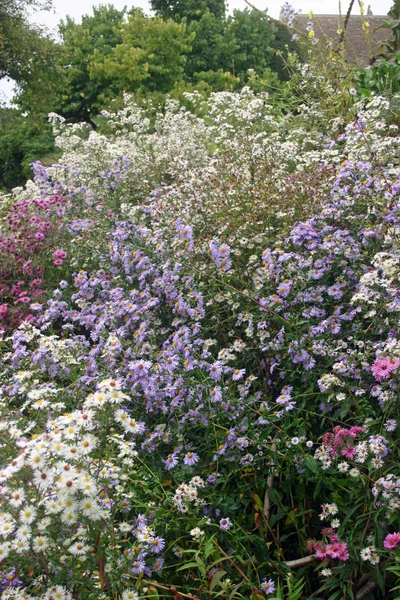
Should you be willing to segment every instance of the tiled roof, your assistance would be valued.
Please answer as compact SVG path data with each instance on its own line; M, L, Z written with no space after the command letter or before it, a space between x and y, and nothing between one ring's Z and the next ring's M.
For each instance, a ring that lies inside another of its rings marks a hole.
M381 29L374 31L376 27L390 20L386 15L369 15L364 17L360 16L350 16L345 35L345 44L347 60L352 64L357 63L365 66L369 64L371 57L376 56L380 53L379 48L382 42L390 38L391 34L390 29ZM314 15L311 20L313 24L316 38L332 40L336 46L340 37L337 31L342 29L345 17L337 15ZM295 29L305 33L307 24L310 20L309 16L300 14L295 17L294 23ZM363 29L363 22L369 22L368 33L367 35Z

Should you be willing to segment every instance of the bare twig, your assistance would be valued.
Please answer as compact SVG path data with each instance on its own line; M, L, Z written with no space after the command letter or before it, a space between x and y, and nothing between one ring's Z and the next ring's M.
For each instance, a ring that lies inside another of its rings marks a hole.
M342 31L341 30L338 46L340 47L344 40L345 33L347 28L351 13L355 0L351 0L350 3L349 7L347 11Z
M274 479L273 471L273 467L271 467L271 472L267 479L267 484L264 497L263 514L268 521L270 517L271 506L271 502L269 496L269 492L273 487L273 477ZM275 441L271 446L271 450L275 453L277 449Z
M234 562L233 557L229 557L229 556L218 544L214 539L213 543L218 550L226 557L230 558L232 562L232 566L237 570L246 582L249 582L249 579L238 565Z
M377 586L377 582L375 580L371 579L356 593L355 598L355 600L362 600L367 597L370 593L374 591Z
M297 559L296 559L289 561L285 561L284 564L288 567L292 569L301 567L309 564L315 561L316 557L315 555L312 555L304 557Z
M269 19L270 19L269 15L264 11L260 9L255 6L248 0L244 0L247 5L253 10L262 15L264 18Z
M191 600L199 600L198 597L191 594L187 594L178 591L176 587L172 586L172 587L165 586L161 584L152 581L144 580L144 578L141 582L152 587L163 590L167 591L172 594L172 597L176 600L184 598Z

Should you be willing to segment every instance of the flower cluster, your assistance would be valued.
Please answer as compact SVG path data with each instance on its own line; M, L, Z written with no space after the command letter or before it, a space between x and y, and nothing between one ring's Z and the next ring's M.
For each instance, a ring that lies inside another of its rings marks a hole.
M325 120L319 132L314 125L321 104L300 107L294 115L270 105L267 94L256 95L246 88L240 93L222 92L205 99L196 93L185 95L186 107L169 98L162 114L127 97L125 108L107 116L111 137L94 132L83 137L81 125L65 125L52 114L63 158L51 168L35 163L35 182L16 192L15 206L6 206L6 231L2 236L5 260L0 317L9 327L1 339L0 410L0 540L1 598L72 598L134 600L158 595L259 597L276 593L290 597L320 593L320 575L326 576L324 591L335 597L350 587L354 596L362 578L372 578L375 564L385 571L382 594L392 600L391 551L399 547L400 487L398 435L400 268L399 171L393 159L400 143L396 130L385 126L386 99L359 102L350 119ZM307 586L291 567L304 559L305 542L319 560L307 570ZM29 308L30 321L10 320L15 305ZM304 64L303 75L307 82L315 77ZM320 534L318 517L327 523Z

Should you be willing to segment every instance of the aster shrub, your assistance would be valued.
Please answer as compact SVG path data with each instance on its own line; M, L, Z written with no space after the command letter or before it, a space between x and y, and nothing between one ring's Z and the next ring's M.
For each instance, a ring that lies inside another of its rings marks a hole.
M2 333L2 370L0 376L0 599L137 600L141 598L241 599L342 600L397 597L400 537L400 485L397 414L399 409L400 351L398 314L400 309L399 172L394 159L399 147L398 125L385 123L386 99L376 98L355 103L348 121L341 115L327 121L322 132L313 126L322 106L312 105L296 114L284 113L268 103L268 96L245 89L240 93L218 93L206 100L196 93L187 95L185 108L171 101L162 115L137 106L130 97L122 110L108 115L110 135L86 134L83 127L65 125L52 115L64 154L52 169L35 164L35 181L13 194L17 203L5 213L35 239L34 211L43 209L51 226L35 252L30 274L46 281L37 302L30 304L30 318Z

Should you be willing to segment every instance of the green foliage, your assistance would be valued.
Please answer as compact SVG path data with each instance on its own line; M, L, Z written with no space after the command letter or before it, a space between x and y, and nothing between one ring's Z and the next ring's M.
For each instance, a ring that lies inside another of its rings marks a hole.
M290 77L288 69L286 68L285 61L289 53L295 53L299 56L302 56L298 42L292 40L292 36L287 26L275 19L273 22L274 30L274 37L270 45L274 52L269 61L269 66L278 76L281 81L287 81Z
M120 30L121 40L108 57L97 52L91 67L91 79L102 81L103 85L107 85L107 81L112 82L112 86L121 91L133 92L138 90L167 92L173 88L176 82L183 78L186 55L190 50L195 34L187 32L186 23L176 23L171 20L165 21L159 17L147 18L141 10L136 10L129 15L128 22L122 25Z
M265 18L260 12L253 10L246 9L244 10L235 10L232 17L228 19L228 28L236 43L236 49L232 59L234 62L234 72L244 80L248 69L252 69L261 74L269 65L274 52L271 47L271 43L274 38L275 29L272 21Z
M361 97L369 97L373 94L377 94L390 97L400 91L400 53L391 61L381 59L377 61L375 65L357 71L356 78L358 90Z
M94 76L96 62L105 61L112 55L113 50L122 40L121 27L125 17L125 10L118 11L112 5L93 7L93 16L83 16L82 24L76 24L69 16L59 27L63 42L60 46L60 53L57 61L61 77L61 88L57 94L57 103L53 110L60 112L63 116L73 118L77 120L90 122L92 115L97 113L110 99L118 94L118 88L110 76Z
M213 14L216 18L221 19L225 16L226 8L226 4L225 0L151 0L151 6L158 16L166 20L170 19L179 20L186 18L188 21L201 19L202 15L208 11Z
M49 124L43 119L26 118L17 110L5 108L0 108L0 186L9 189L23 184L31 175L30 163L54 151L54 142Z
M38 0L30 0L23 2L20 0L1 0L0 5L0 79L4 77L9 77L19 81L28 79L31 72L31 63L37 57L42 55L46 44L46 39L41 28L30 25L26 15L26 8L37 9L50 8L50 2L46 2L42 3Z
M193 34L194 38L191 51L188 55L185 72L190 81L194 78L196 73L222 70L232 72L232 62L237 46L235 39L227 27L226 22L218 18L208 10L204 12L199 20L190 22L187 29Z
M192 49L187 58L186 74L190 81L200 81L204 72L230 72L237 81L237 89L247 83L249 78L248 71L252 70L262 79L272 80L268 70L274 62L280 72L281 79L286 78L283 74L284 68L282 60L278 55L279 43L273 49L273 43L277 29L273 20L266 18L260 11L246 9L242 11L236 10L225 22L219 19L209 11L204 12L200 19L189 24L189 31L195 33ZM220 79L216 78L216 87L212 87L214 91L221 89L219 84ZM283 52L287 50L282 47Z
M382 29L382 28L391 30L391 37L381 45L381 50L383 50L385 55L392 56L399 52L400 48L400 0L395 0L393 5L388 14L391 20L392 21L387 21L374 30Z

